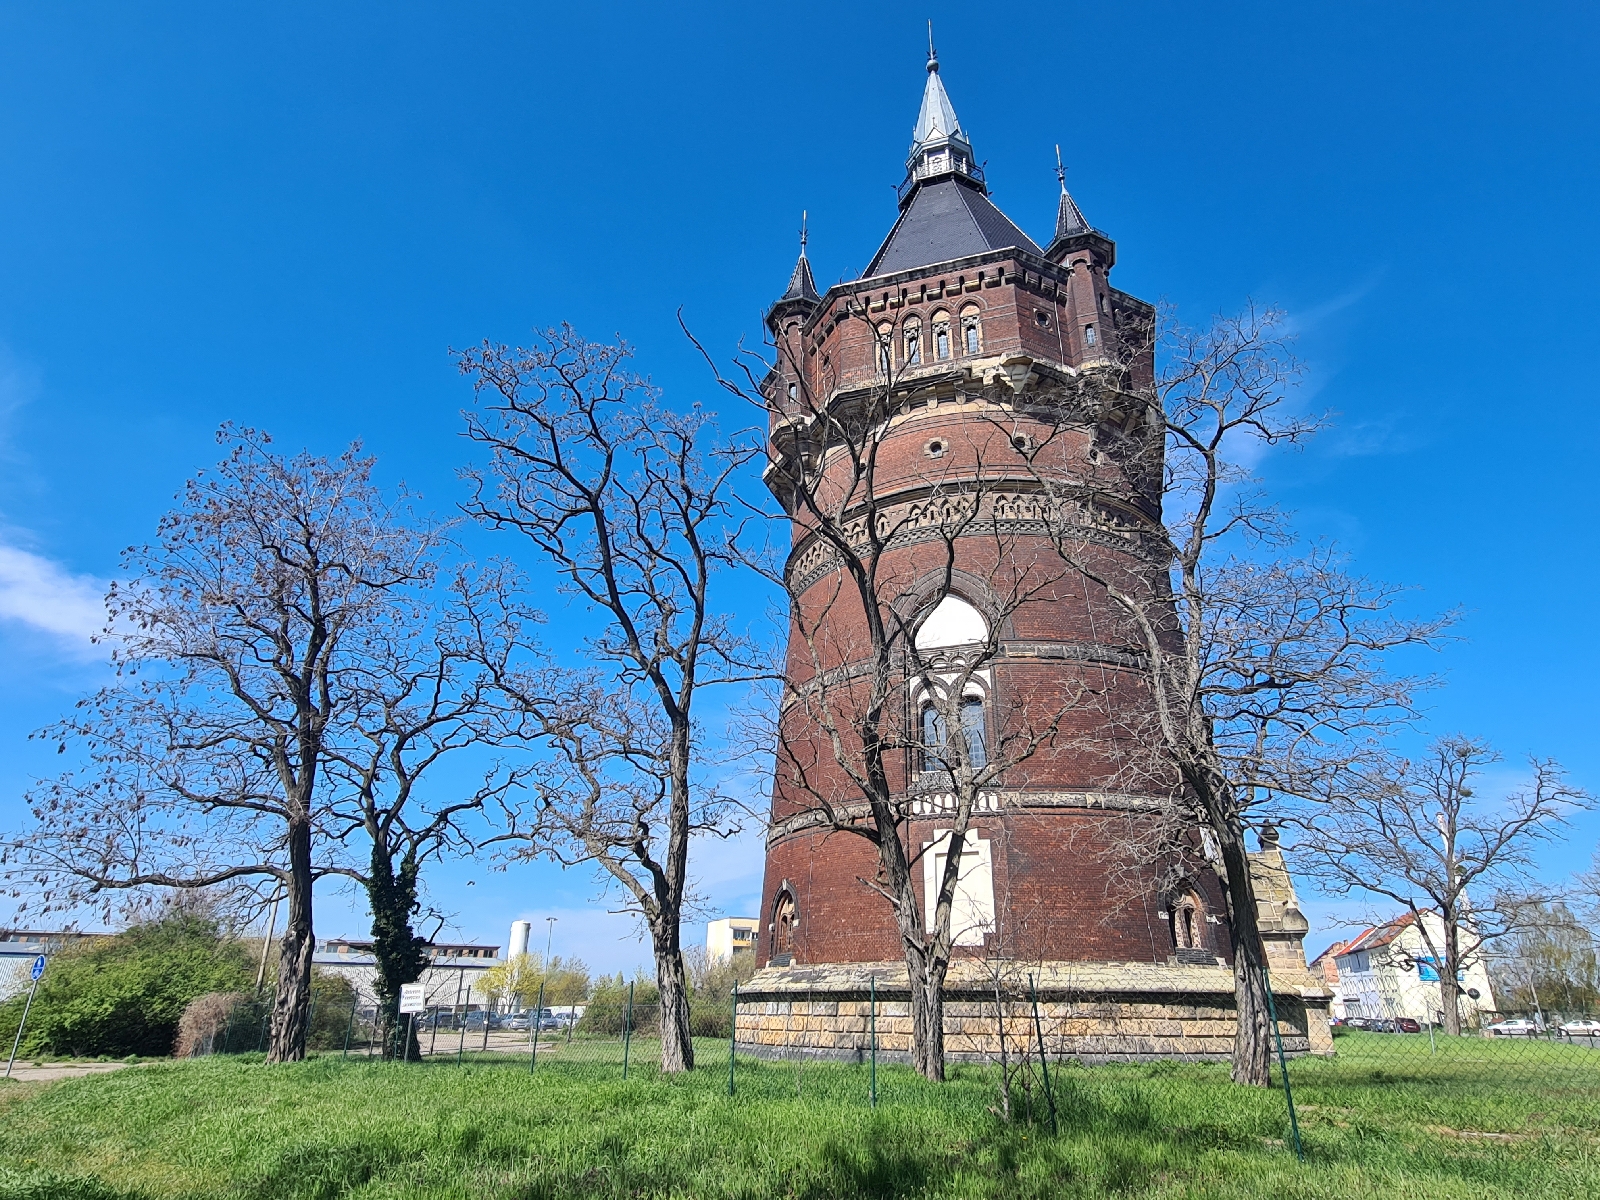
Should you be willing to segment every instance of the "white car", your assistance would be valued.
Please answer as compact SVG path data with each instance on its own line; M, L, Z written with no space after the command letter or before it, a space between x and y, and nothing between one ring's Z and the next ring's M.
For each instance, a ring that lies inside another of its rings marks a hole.
M1565 1036L1570 1037L1579 1036L1591 1038L1600 1037L1600 1020L1592 1019L1580 1019L1567 1022L1560 1026L1560 1032Z
M1541 1031L1534 1021L1524 1018L1514 1018L1489 1025L1486 1030L1491 1036L1498 1037L1536 1036Z

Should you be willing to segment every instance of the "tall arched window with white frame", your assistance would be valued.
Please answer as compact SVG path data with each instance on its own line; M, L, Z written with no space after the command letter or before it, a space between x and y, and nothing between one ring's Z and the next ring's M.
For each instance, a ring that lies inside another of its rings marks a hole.
M916 690L916 769L919 773L948 776L964 762L973 771L983 770L990 762L986 694L990 673L975 659L988 641L989 624L974 606L958 596L945 595L919 624L913 643L926 673ZM952 736L953 725L959 738Z
M921 365L922 360L922 325L920 319L911 316L904 324L904 361L909 366Z
M975 355L981 352L982 341L981 336L981 319L980 310L975 306L969 306L961 312L961 330L964 354Z
M948 312L938 311L933 314L931 321L934 356L936 360L948 360L952 354L950 320Z
M893 333L892 328L889 324L885 323L878 326L875 332L875 348L876 368L880 375L887 376L892 372L892 343Z

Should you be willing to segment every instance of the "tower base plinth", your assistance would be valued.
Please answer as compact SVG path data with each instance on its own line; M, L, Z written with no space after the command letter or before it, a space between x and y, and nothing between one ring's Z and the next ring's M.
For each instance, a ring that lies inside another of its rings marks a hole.
M1233 975L1226 965L1127 963L1021 963L965 960L952 965L945 987L944 1034L947 1060L996 1061L1002 1054L1038 1053L1040 1028L1048 1056L1092 1063L1159 1060L1224 1061L1231 1059L1235 1029ZM740 989L735 1037L739 1052L764 1057L862 1061L871 1051L875 1028L877 1057L884 1061L909 1060L911 1021L906 966L888 962L764 968ZM1332 1054L1332 1040L1327 1021L1331 993L1308 973L1288 977L1273 973L1280 1032L1287 1055ZM1029 976L1037 993L1038 1019L1036 1026Z

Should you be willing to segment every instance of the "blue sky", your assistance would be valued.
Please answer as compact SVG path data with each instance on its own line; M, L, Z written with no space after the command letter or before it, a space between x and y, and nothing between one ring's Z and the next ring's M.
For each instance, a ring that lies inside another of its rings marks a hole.
M1597 301L1597 10L1585 4L1138 4L830 5L24 4L0 2L0 657L0 824L14 824L28 778L53 766L24 739L102 677L82 637L122 546L147 537L186 473L212 461L217 423L233 419L330 454L357 436L380 456L381 471L446 510L461 496L460 408L469 399L447 349L567 320L594 338L621 332L673 398L713 398L676 326L677 309L712 347L760 337L760 314L787 280L803 207L820 284L858 273L888 228L922 83L925 16L933 16L947 85L1003 209L1037 239L1048 235L1054 207L1053 144L1061 143L1079 205L1119 243L1118 285L1199 319L1253 297L1292 313L1317 401L1339 412L1338 427L1306 453L1262 464L1306 534L1338 540L1368 574L1415 586L1418 605L1463 608L1462 640L1439 656L1434 726L1487 736L1509 756L1553 754L1596 789L1593 470ZM585 877L524 866L499 874L461 863L435 877L464 934L500 943L512 918L557 916L555 948L612 968L643 959ZM745 911L759 892L760 839L752 834L706 856L704 891L715 909ZM1546 862L1558 873L1588 862L1600 823L1588 818ZM330 895L318 932L357 933L361 918Z

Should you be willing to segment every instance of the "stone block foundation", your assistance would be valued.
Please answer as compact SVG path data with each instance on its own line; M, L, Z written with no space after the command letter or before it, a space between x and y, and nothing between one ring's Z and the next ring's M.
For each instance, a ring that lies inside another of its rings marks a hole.
M1038 1023L1048 1055L1091 1063L1169 1059L1223 1062L1231 1057L1235 1026L1232 970L1225 966L1101 963L998 964L968 960L954 963L947 980L944 1024L946 1055L950 1061L998 1060L1003 1037L1008 1054L1039 1049L1029 985L1030 974L1038 996ZM876 1045L879 1060L909 1060L911 1030L906 973L903 963L767 967L741 988L735 1029L738 1051L763 1057L862 1061L871 1049L874 1019L873 988L876 984ZM1280 1033L1286 1055L1332 1054L1332 1040L1327 1021L1330 993L1306 972L1273 977Z

